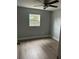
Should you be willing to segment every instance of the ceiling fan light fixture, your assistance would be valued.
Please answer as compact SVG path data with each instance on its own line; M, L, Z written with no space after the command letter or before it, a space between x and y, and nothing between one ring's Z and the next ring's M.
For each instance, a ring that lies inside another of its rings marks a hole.
M59 2L59 0L55 0L50 2L50 0L37 0L37 1L42 2L43 1L43 6L44 4L43 8L44 7L43 9L46 9L48 7L52 7L57 8L59 6L51 5Z

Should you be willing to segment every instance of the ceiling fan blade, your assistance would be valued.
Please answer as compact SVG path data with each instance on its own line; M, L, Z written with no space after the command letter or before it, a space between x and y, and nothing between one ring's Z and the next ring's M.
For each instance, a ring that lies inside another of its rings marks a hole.
M54 7L57 8L58 6L53 5L49 5L50 7Z
M52 4L60 2L57 0L54 1L50 2L47 4Z

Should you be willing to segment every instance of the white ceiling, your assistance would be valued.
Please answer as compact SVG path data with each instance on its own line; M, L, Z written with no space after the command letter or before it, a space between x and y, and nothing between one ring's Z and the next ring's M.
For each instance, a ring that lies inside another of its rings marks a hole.
M43 4L42 3L37 1L38 0L17 0L17 5L23 7L31 8L44 10L43 7L44 6L38 6ZM59 0L59 2L52 5L54 5L59 6L57 8L49 7L45 10L47 10L51 11L56 10L61 8L61 0ZM52 0L51 0L49 1L54 1ZM40 0L42 1L44 0Z

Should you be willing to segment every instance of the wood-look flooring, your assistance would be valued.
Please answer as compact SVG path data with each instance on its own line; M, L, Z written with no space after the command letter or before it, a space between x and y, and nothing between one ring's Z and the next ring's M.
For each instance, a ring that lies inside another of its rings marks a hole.
M17 47L17 52L18 56L17 54L17 59L57 59L57 49L58 51L57 47L58 49L58 44L55 40L49 39L39 39L41 40L36 40L19 43L21 44L17 46L18 48Z

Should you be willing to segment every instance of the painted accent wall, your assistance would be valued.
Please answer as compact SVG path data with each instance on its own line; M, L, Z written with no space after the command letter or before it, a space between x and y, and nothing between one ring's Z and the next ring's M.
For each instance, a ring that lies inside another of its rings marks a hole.
M51 32L52 38L57 39L55 40L59 41L60 30L61 22L61 9L59 9L54 11L53 10L51 17L52 21L51 19Z
M17 34L18 38L28 37L39 36L49 35L50 33L50 24L51 16L50 18L51 12L50 11L46 11L34 9L27 8L21 7L17 7ZM30 27L29 24L29 14L40 14L41 16L41 23L40 27Z

